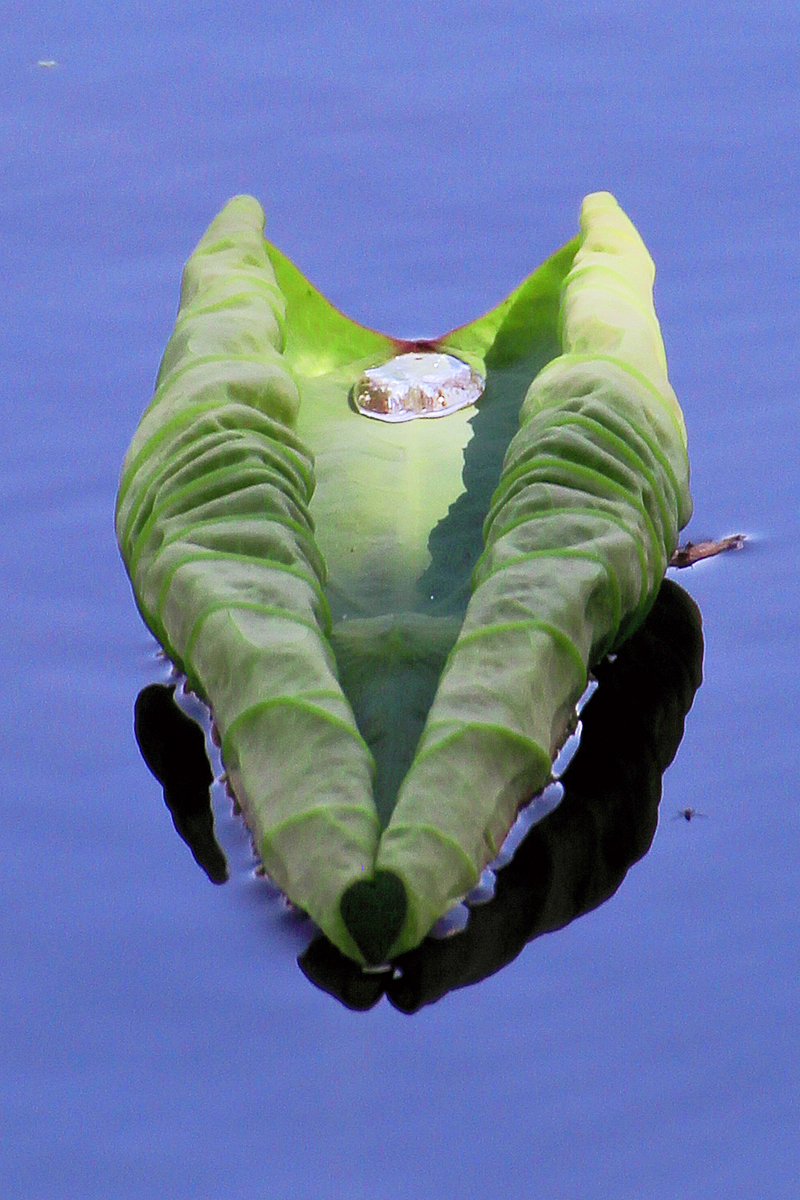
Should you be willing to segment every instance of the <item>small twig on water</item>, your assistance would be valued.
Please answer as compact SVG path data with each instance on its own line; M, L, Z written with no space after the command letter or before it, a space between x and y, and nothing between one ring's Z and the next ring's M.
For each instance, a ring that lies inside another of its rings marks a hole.
M683 568L688 567L701 560L712 557L729 550L739 550L744 547L746 539L744 534L736 534L724 538L718 541L704 541L696 544L689 541L683 546L676 549L669 562L670 567Z

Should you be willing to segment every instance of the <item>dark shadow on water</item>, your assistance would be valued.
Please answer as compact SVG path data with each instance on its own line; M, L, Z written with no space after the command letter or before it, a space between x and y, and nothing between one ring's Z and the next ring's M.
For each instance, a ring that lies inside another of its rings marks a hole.
M207 756L203 731L177 704L174 697L175 685L152 684L142 690L136 700L134 712L134 732L142 757L151 772L163 787L165 803L170 811L176 831L190 849L195 860L214 884L222 884L228 879L227 861L215 838L210 789L214 778Z
M466 931L444 940L426 939L420 947L396 960L393 971L369 976L319 936L298 961L307 978L351 1009L369 1009L385 994L396 1009L410 1014L444 996L448 991L479 982L514 960L530 940L563 927L614 895L630 867L648 851L656 829L663 773L678 751L686 717L702 678L703 637L699 611L689 596L672 581L665 581L647 620L615 656L596 667L599 686L583 711L581 744L562 778L564 797L558 808L531 829L510 863L498 872L494 900L472 910Z

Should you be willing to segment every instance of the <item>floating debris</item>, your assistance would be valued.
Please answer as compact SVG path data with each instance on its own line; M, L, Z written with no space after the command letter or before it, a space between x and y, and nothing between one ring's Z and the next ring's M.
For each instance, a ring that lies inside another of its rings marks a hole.
M59 65L56 60L42 59L38 60L36 64L38 68L47 69L51 69L55 68Z
M741 534L729 536L717 541L705 541L698 543L687 542L683 547L677 548L670 558L669 566L679 568L688 567L701 560L715 556L723 552L743 549L746 541L745 535Z
M467 364L451 355L435 353L406 353L390 360L385 364L366 370L356 382L353 394L356 407L363 415L389 422L400 422L422 417L441 417L476 403L483 391L485 384L483 378Z

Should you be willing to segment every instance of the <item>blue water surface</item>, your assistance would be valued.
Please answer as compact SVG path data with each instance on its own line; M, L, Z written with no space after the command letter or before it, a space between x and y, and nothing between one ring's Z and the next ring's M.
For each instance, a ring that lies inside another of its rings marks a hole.
M791 2L539 3L247 3L58 5L49 0L6 20L0 55L4 85L0 211L2 397L0 560L3 664L0 920L0 1194L19 1200L252 1200L253 1196L336 1200L529 1200L790 1200L798 1181L800 760L797 735L798 551L800 8ZM674 383L689 429L695 508L689 538L748 533L747 548L679 573L705 618L705 676L664 791L654 845L607 904L531 944L507 969L407 1016L385 1001L357 1014L308 982L296 964L310 931L253 872L246 834L221 793L215 808L232 880L214 889L180 840L132 737L132 705L141 686L167 675L138 616L114 542L112 514L120 461L147 401L176 309L181 266L212 216L233 193L253 192L267 209L267 234L348 315L398 336L434 336L485 311L574 232L583 194L610 188L638 226L658 265L656 298ZM709 814L702 822L670 819L685 806Z

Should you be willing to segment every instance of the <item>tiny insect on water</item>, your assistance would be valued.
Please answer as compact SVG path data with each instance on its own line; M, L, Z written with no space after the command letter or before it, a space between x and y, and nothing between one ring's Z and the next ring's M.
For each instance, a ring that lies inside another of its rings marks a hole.
M687 807L678 811L672 820L683 819L688 822L696 818L708 818L708 814L703 813L691 807Z

